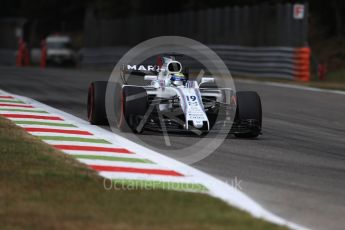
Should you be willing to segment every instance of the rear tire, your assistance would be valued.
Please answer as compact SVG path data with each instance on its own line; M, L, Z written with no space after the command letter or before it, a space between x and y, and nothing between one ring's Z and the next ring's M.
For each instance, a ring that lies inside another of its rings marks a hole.
M107 85L107 82L103 81L95 81L97 82L92 82L89 87L88 93L87 108L87 115L89 122L93 125L107 125L108 123L105 106L105 97Z
M262 118L262 110L261 101L259 96L256 92L250 91L238 91L240 92L236 92L237 101L237 105L236 116L235 121L248 120L254 120L258 122L259 128L251 131L247 133L235 133L235 136L241 138L254 138L261 134Z

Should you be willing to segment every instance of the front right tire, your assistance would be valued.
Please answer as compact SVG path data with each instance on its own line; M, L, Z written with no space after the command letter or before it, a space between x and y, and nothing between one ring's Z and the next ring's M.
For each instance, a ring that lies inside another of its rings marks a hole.
M241 138L254 138L261 134L262 118L262 110L261 101L259 96L256 92L252 91L238 91L240 92L236 92L236 100L237 106L236 113L235 122L248 121L246 122L251 121L255 123L256 124L252 127L248 127L250 131L243 133L235 133L235 136Z

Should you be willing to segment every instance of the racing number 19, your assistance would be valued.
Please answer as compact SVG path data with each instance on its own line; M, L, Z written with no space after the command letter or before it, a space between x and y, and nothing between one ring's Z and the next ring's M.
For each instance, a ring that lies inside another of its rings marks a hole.
M189 100L194 101L196 100L196 96L187 96L186 95L187 101L191 101Z

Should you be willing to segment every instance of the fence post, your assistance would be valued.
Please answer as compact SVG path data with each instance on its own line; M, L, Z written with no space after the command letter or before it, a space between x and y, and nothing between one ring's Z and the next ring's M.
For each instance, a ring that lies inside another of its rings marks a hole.
M41 55L40 66L43 70L46 67L47 63L47 44L45 40L42 40L41 43Z
M23 39L19 39L18 44L18 49L16 57L16 66L20 67L23 66L23 62L24 48L24 43Z
M29 66L30 64L30 55L29 50L25 42L24 42L23 57L23 65L25 66Z

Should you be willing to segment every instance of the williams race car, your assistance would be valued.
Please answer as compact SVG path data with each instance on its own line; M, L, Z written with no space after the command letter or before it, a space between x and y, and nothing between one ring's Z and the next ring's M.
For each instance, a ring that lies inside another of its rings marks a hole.
M123 66L120 77L123 83L112 83L104 81L91 82L88 93L87 112L89 123L96 125L108 125L106 105L106 91L110 84L115 93L113 106L116 126L122 131L129 131L140 133L146 130L165 131L182 131L193 132L200 135L215 130L224 130L238 137L253 138L261 134L262 118L262 111L260 97L255 91L240 91L236 92L230 88L222 88L217 85L214 77L202 77L200 81L189 80L188 71L182 68L181 62L176 61L174 56L162 57L162 65L148 67L132 65ZM126 76L128 75L140 75L148 83L142 86L127 83Z

